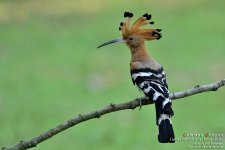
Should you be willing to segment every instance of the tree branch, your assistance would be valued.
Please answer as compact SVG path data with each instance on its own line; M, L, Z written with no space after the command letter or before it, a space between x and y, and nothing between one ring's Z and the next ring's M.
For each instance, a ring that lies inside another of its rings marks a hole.
M94 118L99 118L103 115L113 112L128 109L135 109L135 108L140 106L140 101L142 105L148 105L153 103L153 101L143 97L141 98L137 98L132 101L122 103L118 104L111 104L105 107L83 114L78 115L78 116L67 121L61 124L56 127L51 129L40 135L30 140L26 141L21 141L16 145L14 147L8 148L2 148L2 150L25 150L34 147L38 144L65 130L78 124ZM183 91L172 93L170 94L170 98L174 100L177 99L187 97L196 94L211 91L215 91L221 87L225 85L225 79L206 85L200 86L198 85L191 89L190 89Z

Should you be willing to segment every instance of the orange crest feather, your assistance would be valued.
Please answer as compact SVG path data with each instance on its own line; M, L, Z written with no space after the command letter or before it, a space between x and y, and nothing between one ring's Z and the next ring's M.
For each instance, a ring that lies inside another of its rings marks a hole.
M133 13L127 12L124 13L125 21L120 23L120 24L119 30L121 30L122 35L124 39L125 39L132 35L138 36L144 39L145 40L149 40L160 39L162 37L160 31L161 33L161 29L143 29L140 27L146 26L144 25L154 24L154 21L148 22L151 18L152 16L148 14L147 13L142 16L136 20L132 26L130 28L130 23L132 16L133 18Z

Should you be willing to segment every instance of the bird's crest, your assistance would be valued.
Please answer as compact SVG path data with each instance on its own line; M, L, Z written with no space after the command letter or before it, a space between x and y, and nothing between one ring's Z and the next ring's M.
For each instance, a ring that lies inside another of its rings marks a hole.
M161 33L161 29L145 28L140 28L146 25L153 24L155 23L152 21L150 21L152 16L147 13L146 13L135 21L132 26L130 24L132 16L133 18L133 13L127 12L124 13L125 21L120 23L120 25L119 30L120 30L122 34L122 38L118 38L113 40L111 40L102 44L97 47L98 48L114 43L123 42L127 44L128 46L133 47L137 47L144 43L142 42L145 40L152 40L159 39L162 37L160 31Z
M151 24L151 25L155 23L152 21L150 21L152 17L150 14L146 13L135 21L131 27L130 23L131 25L131 18L133 17L133 13L127 12L124 13L125 21L120 23L120 25L119 29L121 32L124 39L126 39L130 36L132 35L139 36L145 40L149 40L160 39L162 37L160 31L161 33L161 29L146 28L140 28L142 27Z

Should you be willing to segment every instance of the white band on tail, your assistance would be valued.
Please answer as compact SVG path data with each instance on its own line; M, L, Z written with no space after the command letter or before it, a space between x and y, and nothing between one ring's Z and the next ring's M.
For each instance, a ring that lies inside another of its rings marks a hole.
M172 124L171 120L169 116L170 115L165 114L161 114L159 119L158 122L158 126L161 122L162 121L168 119L169 119L170 123L171 124Z

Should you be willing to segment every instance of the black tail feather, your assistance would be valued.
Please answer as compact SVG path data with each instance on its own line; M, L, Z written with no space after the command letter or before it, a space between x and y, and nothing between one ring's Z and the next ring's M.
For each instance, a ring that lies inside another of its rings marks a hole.
M158 127L159 128L158 141L161 143L174 143L175 141L175 139L173 130L172 123L171 125L169 119L167 119L162 121L161 122Z
M156 107L156 119L159 132L158 137L158 141L161 143L173 143L175 142L175 138L173 129L171 121L170 115L166 114L165 113L162 108Z

